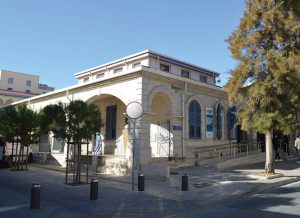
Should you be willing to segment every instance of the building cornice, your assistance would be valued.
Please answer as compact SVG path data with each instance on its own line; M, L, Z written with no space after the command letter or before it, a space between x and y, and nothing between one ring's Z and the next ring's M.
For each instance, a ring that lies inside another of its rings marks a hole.
M127 62L131 62L135 60L147 57L159 60L178 66L191 70L212 76L219 76L219 73L187 62L156 52L151 50L146 50L127 56L107 63L76 73L74 75L77 79L84 76L95 73L95 72L111 68L120 65L126 64Z
M205 68L201 67L198 66L181 60L173 58L163 54L157 53L159 52L149 51L150 57L155 59L159 60L172 64L185 68L191 70L209 75L214 76L219 76L219 73L216 72Z
M222 92L227 93L227 91L222 87L211 84L205 83L198 81L187 78L182 77L178 75L173 74L161 71L147 67L144 67L143 65L142 70L148 72L149 72L158 76L161 76L169 78L180 81L186 82L190 84L193 84L199 86L205 87L209 89L211 89Z
M102 69L105 69L110 68L116 65L126 64L126 60L128 60L132 61L135 59L141 59L139 58L147 57L149 50L146 50L139 52L132 55L127 56L110 62L94 67L90 68L86 70L84 70L74 74L74 75L76 78L93 73Z
M20 92L5 90L1 90L0 88L0 95L7 96L18 97L27 98L38 95L39 94L30 93Z
M135 68L128 71L124 74L119 75L119 74L110 75L110 76L93 80L88 82L83 83L56 90L51 92L40 95L14 102L11 104L14 105L24 103L30 101L32 101L47 98L51 98L51 96L60 96L64 95L69 92L70 93L76 90L77 89L89 89L90 86L94 86L98 83L99 85L104 84L108 83L107 82L111 83L115 82L119 80L122 80L127 77L132 77L133 75L134 74L143 72L148 73L150 73L157 76L161 76L163 77L185 82L199 86L206 87L206 88L224 93L227 93L225 89L221 87L210 84L208 84L197 81L190 79L185 78L180 76L169 73L164 72L147 67L143 66L142 66Z

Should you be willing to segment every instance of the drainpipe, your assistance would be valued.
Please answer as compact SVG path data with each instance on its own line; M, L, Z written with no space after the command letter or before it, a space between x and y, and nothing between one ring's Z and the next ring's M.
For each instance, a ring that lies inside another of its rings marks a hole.
M184 153L185 145L185 121L186 123L185 114L185 97L187 89L187 82L185 82L184 87L185 85L184 90L182 94L182 136L181 140L182 154L182 159L183 159L185 155L184 156L185 151Z

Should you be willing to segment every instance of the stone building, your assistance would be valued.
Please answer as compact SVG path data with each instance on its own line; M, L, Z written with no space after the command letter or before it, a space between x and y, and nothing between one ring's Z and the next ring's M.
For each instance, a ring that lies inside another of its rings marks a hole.
M35 110L39 110L45 106L59 102L69 102L73 100L82 100L90 104L95 104L100 108L103 126L99 131L99 135L89 147L90 153L96 153L97 147L101 145L101 153L106 160L102 169L117 173L126 173L130 169L133 132L132 127L132 121L126 117L126 106L133 101L139 102L143 107L143 116L136 121L136 144L135 151L136 163L153 173L155 168L152 163L158 158L176 158L188 160L195 157L194 150L200 147L228 143L228 139L235 139L235 131L229 111L226 92L223 88L216 85L216 79L220 75L216 72L149 50L141 52L92 68L74 74L79 84L17 102L27 102L28 106ZM62 165L66 154L66 147L63 140L52 139L48 142L46 138L40 146L40 151L47 150L49 142L51 152Z

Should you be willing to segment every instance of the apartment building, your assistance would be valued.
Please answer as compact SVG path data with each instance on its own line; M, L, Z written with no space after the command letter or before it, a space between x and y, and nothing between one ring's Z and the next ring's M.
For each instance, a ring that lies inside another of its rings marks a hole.
M31 97L49 92L54 90L55 89L44 84L39 84L39 76L35 75L15 72L11 71L3 70L0 69L0 106L2 105L11 104L11 103L22 99Z

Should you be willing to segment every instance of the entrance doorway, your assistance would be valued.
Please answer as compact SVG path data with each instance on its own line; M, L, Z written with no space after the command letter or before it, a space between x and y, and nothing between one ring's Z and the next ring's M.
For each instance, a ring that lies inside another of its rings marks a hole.
M173 137L170 128L170 120L169 120L159 122L155 125L156 124L151 124L151 141L152 157L166 157L170 158L173 157L173 143L172 139Z

